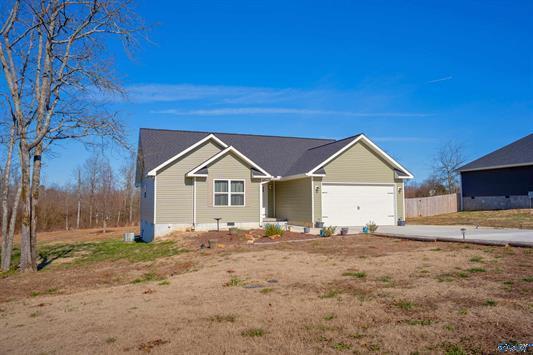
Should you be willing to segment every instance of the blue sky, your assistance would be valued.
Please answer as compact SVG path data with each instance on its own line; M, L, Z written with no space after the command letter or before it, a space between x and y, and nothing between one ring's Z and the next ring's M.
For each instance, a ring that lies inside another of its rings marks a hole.
M473 159L533 132L533 7L532 1L251 1L139 1L138 11L148 24L155 24L148 38L130 59L117 44L110 48L119 78L129 93L128 99L110 98L112 108L118 111L126 126L131 143L136 144L139 127L200 130L298 136L339 138L363 132L413 172L418 180L427 177L431 170L433 156L440 145L452 139L463 145L467 159ZM80 144L66 143L54 149L55 157L45 164L45 184L64 183L72 179L72 172L89 154ZM124 160L124 155L112 150L106 152L118 168Z

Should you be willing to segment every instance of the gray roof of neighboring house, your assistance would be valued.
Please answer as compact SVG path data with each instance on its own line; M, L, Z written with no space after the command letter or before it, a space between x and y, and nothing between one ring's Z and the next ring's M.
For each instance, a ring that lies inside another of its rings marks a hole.
M533 134L529 134L529 135L486 155L459 168L460 171L473 170L479 170L516 165L526 165L533 164Z
M210 132L187 131L177 130L151 129L141 128L140 132L139 143L142 154L145 174L212 133L226 144L235 148L273 176L291 176L306 173L354 140L358 135L338 140L275 136Z

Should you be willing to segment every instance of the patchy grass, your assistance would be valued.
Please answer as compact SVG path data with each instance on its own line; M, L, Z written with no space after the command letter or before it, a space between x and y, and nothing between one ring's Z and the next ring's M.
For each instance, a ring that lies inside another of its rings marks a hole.
M454 344L450 344L448 343L443 346L445 355L467 355L467 351L466 353L461 346Z
M108 344L110 344L115 343L117 339L114 337L110 337L106 338L105 342Z
M483 262L483 257L479 256L475 256L469 259L470 262L475 262L479 263Z
M422 217L408 218L406 222L414 224L443 225L476 225L490 227L518 228L533 229L533 209L516 209L514 210L482 211L466 211L439 215L428 217Z
M338 351L346 351L351 349L352 347L352 345L351 344L342 342L338 342L333 345L333 348Z
M219 314L209 317L209 320L213 322L219 323L230 322L228 323L233 323L235 322L237 317L235 315L231 314Z
M358 278L364 278L368 275L366 274L368 273L360 271L358 272L348 271L343 273L342 276L346 276Z
M260 292L262 294L268 294L272 292L273 292L273 288L266 287L266 288L261 289Z
M529 282L527 283L533 282L533 276L527 276L529 277L524 277L522 280L525 282Z
M378 281L386 283L391 283L393 282L392 277L391 277L387 275L383 276L382 276L377 279Z
M487 299L484 303L485 306L496 306L497 304L497 302L491 299Z
M411 302L405 300L401 300L396 302L396 306L403 310L411 310L414 308L414 304Z
M341 291L340 291L336 289L329 289L331 290L327 290L326 292L319 296L320 298L325 299L330 298L334 298L340 295Z
M42 269L55 264L64 268L69 268L75 266L87 265L98 262L125 260L133 263L140 262L149 262L161 258L180 254L187 251L185 249L178 247L176 243L172 241L165 241L149 243L126 243L120 240L108 240L104 241L64 244L45 244L39 247L38 252L39 256L38 263L38 268ZM12 260L12 269L15 271L20 260L20 249L14 248ZM3 273L7 277L13 273Z
M473 267L475 268L470 268L465 271L467 271L471 273L482 273L487 271L483 268L477 267Z
M1 279L0 318L3 325L3 347L33 354L43 348L52 353L66 348L82 353L87 345L80 341L83 329L90 329L94 337L90 351L102 354L111 350L129 352L146 351L168 353L244 353L249 352L298 353L440 353L493 353L497 339L527 339L533 314L529 266L533 263L533 254L526 249L473 245L468 249L458 243L426 243L360 235L353 238L325 238L312 242L265 245L226 245L224 249L198 250L198 232L190 232L191 245L182 235L172 241L192 252L146 262L131 262L126 259L110 262L94 263L78 262L85 252L67 257L72 264L67 268L52 266L39 273L21 273ZM30 298L30 291L46 294L47 289L56 289L69 296ZM36 329L47 328L48 336L28 331L30 326ZM482 265L471 259L483 255ZM76 319L77 327L71 327L71 319ZM483 267L485 272L468 270ZM152 295L144 295L147 289L154 291ZM128 284L124 287L111 287L118 284ZM141 329L152 329L149 335ZM15 294L22 286L24 293ZM512 286L512 293L503 286ZM139 279L138 283L130 284L133 279ZM28 340L23 343L18 340L22 337ZM493 306L488 300L498 301ZM105 340L116 335L116 340Z
M32 296L30 297L36 297L44 295L52 295L57 294L59 293L59 289L55 288L50 288L44 291L32 291L30 295Z
M162 277L153 272L147 272L149 273L145 273L140 277L135 279L130 283L135 284L147 282L156 281L162 280Z
M332 313L328 313L330 314L326 314L323 319L327 321L328 321L332 320L336 318L336 315Z
M224 284L225 287L236 287L243 286L244 284L244 280L237 276L232 276L229 281Z
M261 328L251 328L242 331L241 334L244 337L262 337L265 333L265 331Z
M406 324L416 326L420 325L421 326L428 326L432 324L432 320L428 319L410 319L405 321Z

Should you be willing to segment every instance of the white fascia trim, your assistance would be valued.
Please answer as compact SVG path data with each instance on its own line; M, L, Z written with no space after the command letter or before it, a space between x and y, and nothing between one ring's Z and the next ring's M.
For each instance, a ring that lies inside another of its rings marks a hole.
M246 162L265 175L257 178L272 178L272 176L258 165L250 159L240 152L233 146L230 146L215 155L195 168L186 175L188 177L206 177L206 174L195 174L204 167L207 166L221 157L225 155L230 152L234 153Z
M159 170L170 164L182 156L186 154L204 143L209 140L213 140L222 146L222 147L226 148L229 146L213 134L209 134L209 135L192 145L166 161L155 168L148 172L147 176L155 176L158 170Z
M459 172L465 172L474 171L487 170L504 168L517 167L528 166L533 165L533 163L520 163L522 164L517 164L499 165L491 166L479 168L467 169L459 169Z
M339 150L324 161L311 170L306 174L313 174L317 170L325 165L334 159L355 144L361 140L369 145L387 160L395 166L404 172L409 175L406 177L402 177L405 179L412 179L414 176L405 168L386 153L368 138L365 135L361 134L341 149Z

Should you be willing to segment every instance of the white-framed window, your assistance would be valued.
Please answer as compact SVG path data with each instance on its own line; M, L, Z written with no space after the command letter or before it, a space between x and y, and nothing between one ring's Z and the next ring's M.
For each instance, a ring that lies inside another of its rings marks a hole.
M227 179L215 179L213 182L214 187L213 190L213 205L217 207L224 206L245 206L245 180Z

